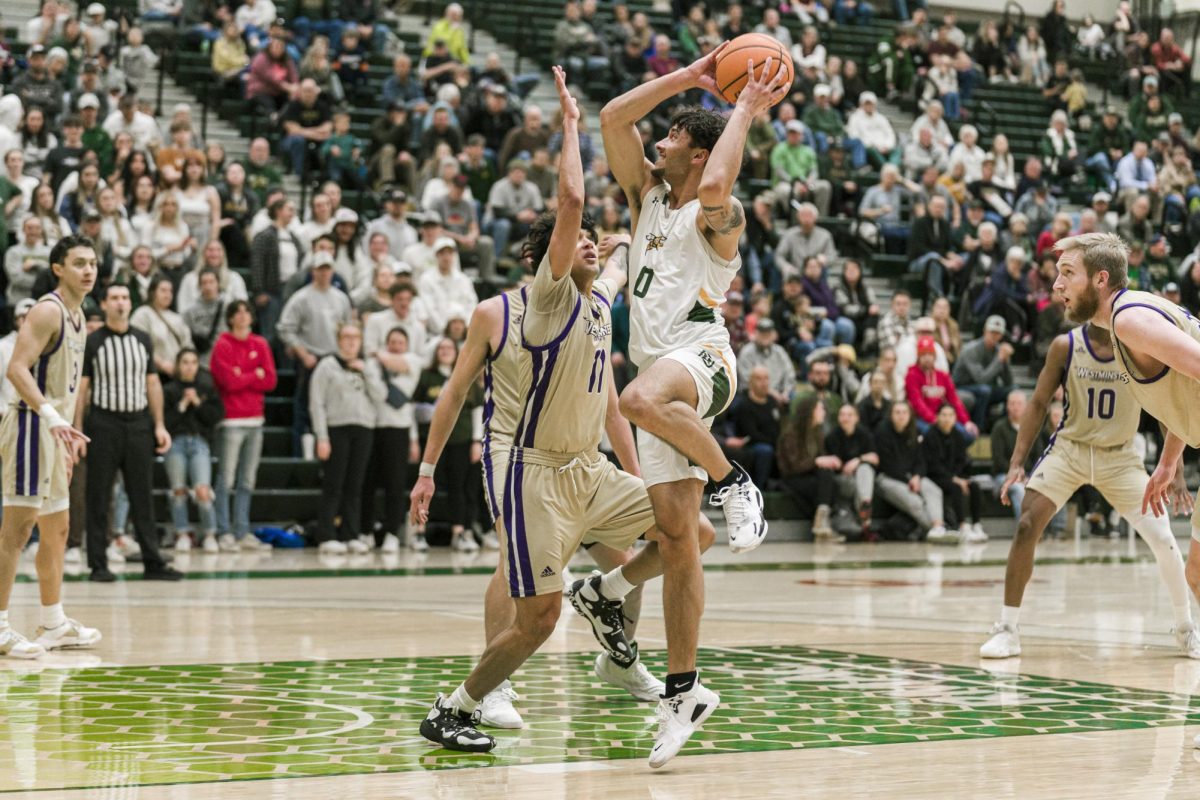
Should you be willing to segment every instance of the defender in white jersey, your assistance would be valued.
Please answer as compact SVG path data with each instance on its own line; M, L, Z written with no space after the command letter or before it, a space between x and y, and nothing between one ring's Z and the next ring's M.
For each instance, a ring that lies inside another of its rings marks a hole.
M49 649L92 646L101 639L100 633L64 616L61 600L63 565L68 529L69 486L71 470L87 437L71 426L83 360L85 330L81 304L94 285L97 274L97 253L90 238L70 235L60 240L50 254L51 268L60 281L57 291L40 299L27 316L18 336L6 376L18 395L0 422L0 455L4 472L3 520L0 524L0 656L35 659ZM42 606L41 624L32 643L11 628L7 611L19 557L36 523L39 527L40 541L36 560Z
M740 267L737 242L745 226L744 210L733 195L751 122L787 93L786 68L769 60L757 71L747 62L749 77L728 119L696 107L676 113L667 136L656 144L657 162L645 159L636 124L661 104L679 94L698 88L720 95L715 79L716 63L729 43L724 43L696 63L637 87L607 104L600 115L608 164L627 197L635 231L631 255L631 354L640 373L621 395L621 410L638 428L639 455L663 540L664 602L668 648L667 692L659 709L663 721L649 760L653 768L668 762L710 715L720 698L698 683L695 662L699 624L703 609L703 576L694 520L702 502L705 478L711 476L718 488L711 501L724 507L730 545L736 552L755 548L766 534L761 495L744 470L726 459L710 432L711 420L727 406L735 391L736 364L718 312L726 290Z
M1025 478L1023 466L1057 388L1064 387L1064 417L1029 478L1016 534L1009 552L1002 614L979 653L983 658L1007 658L1020 655L1019 618L1024 591L1032 573L1036 546L1050 520L1082 485L1092 484L1140 534L1154 554L1175 611L1175 633L1182 653L1192 658L1200 658L1200 640L1192 620L1188 588L1181 556L1167 518L1142 513L1141 504L1149 477L1133 445L1142 411L1116 361L1108 331L1086 324L1054 339L1036 388L1018 429L1018 437L1000 498L1007 504L1009 487Z

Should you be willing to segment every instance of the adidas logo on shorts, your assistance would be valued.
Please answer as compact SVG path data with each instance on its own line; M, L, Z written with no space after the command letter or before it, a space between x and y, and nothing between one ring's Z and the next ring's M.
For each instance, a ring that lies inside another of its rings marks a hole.
M557 573L547 565L540 575L540 577L544 578L553 576Z

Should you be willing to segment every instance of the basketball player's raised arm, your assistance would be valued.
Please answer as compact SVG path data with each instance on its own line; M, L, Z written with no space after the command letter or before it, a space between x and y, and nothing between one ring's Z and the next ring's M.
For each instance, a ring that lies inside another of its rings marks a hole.
M410 516L415 524L424 525L428 519L428 509L435 490L433 472L464 405L468 393L484 367L492 332L502 323L501 298L495 297L483 302L474 310L467 331L467 336L451 375L442 389L435 406L420 467L420 475L412 490Z
M557 282L570 275L576 252L583 215L585 200L585 188L579 141L578 122L580 115L575 98L570 94L563 69L554 65L553 70L562 116L562 146L559 164L557 214L548 249L552 279ZM530 297L535 305L540 293L534 292Z
M599 246L600 260L606 265L599 279L608 282L613 286L613 296L619 295L627 283L629 263L629 253L632 237L628 234L615 234L604 237Z
M748 131L754 119L781 99L791 86L787 82L787 66L768 58L756 75L753 69L753 62L747 61L747 69L750 77L741 93L724 129L709 155L697 192L701 207L698 218L700 229L722 258L731 259L736 256L738 240L745 226L746 218L740 202L732 196L741 168Z
M1070 338L1065 334L1056 337L1049 348L1044 366L1039 375L1035 389L1020 422L1018 433L1005 481L1001 489L1000 498L1003 505L1010 505L1008 491L1011 486L1026 479L1024 465L1029 453L1041 430L1054 394L1061 383L1070 348Z
M729 43L724 42L709 54L686 67L637 86L607 103L600 113L601 127L607 161L614 177L623 190L635 219L645 193L659 181L651 175L654 164L646 159L637 124L666 100L694 88L702 88L719 96L715 80L716 59Z
M36 303L28 313L25 323L19 330L6 376L21 399L42 418L54 435L72 450L76 442L87 442L88 438L79 430L72 426L72 421L63 418L40 390L32 372L33 366L51 346L62 330L63 322L62 313L56 303Z

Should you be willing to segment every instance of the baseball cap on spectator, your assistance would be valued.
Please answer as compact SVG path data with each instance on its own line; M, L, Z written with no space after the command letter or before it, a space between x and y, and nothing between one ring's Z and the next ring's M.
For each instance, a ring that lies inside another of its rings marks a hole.
M984 327L984 332L989 333L995 332L1002 334L1006 333L1007 329L1006 322L1004 318L998 315L991 315L986 320Z
M507 171L511 171L515 169L519 169L527 173L530 166L528 161L520 158L514 158L509 161L506 168Z
M81 218L83 222L102 221L102 216L97 208L92 207L84 211Z
M24 298L17 303L14 312L14 317L19 318L25 316L33 308L37 301L32 298Z
M1117 107L1113 105L1105 106L1104 113L1103 111L1104 116L1120 116L1120 113Z
M917 317L914 323L914 329L918 334L925 333L932 334L936 329L936 324L932 318L928 316Z
M1112 197L1110 193L1106 191L1098 191L1092 197L1092 203L1111 203Z
M392 267L393 274L399 275L400 274L412 274L412 267L408 264L406 262L397 260L393 262Z
M1171 125L1179 123L1179 124L1183 124L1183 118L1181 114L1177 112L1174 112L1168 115L1168 124Z
M936 345L934 339L929 336L921 336L917 342L917 350L918 356L928 354L936 354Z
M89 59L84 61L81 68L83 73L99 73L99 65L94 59Z
M814 89L814 96L819 97L827 97L831 96L831 87L826 84L817 84Z
M28 57L39 56L45 56L47 51L44 45L40 44L34 44L28 49L27 54Z
M1180 293L1180 287L1178 283L1174 282L1170 282L1165 285L1163 290L1165 294Z
M726 293L725 300L726 303L731 303L744 304L744 296L740 291L733 290Z
M452 181L453 185L462 188L466 188L469 184L469 177L464 174L460 173L454 177Z
M793 282L798 283L803 283L801 276L798 274L793 273L788 275L784 278L784 284Z
M985 208L984 204L981 200L973 199L966 204L966 208L969 210L981 210Z
M357 224L359 220L358 214L354 210L343 207L338 209L334 216L334 222L335 226L344 223Z
M1160 233L1155 233L1157 234L1152 235L1147 244L1149 246L1154 246L1158 244L1166 241L1164 235Z
M387 191L383 198L384 202L394 202L403 203L407 202L407 194L401 189L393 187Z
M788 133L795 132L803 134L805 129L804 125L801 121L793 119L787 122L785 128Z
M78 109L82 110L87 108L98 109L100 108L100 103L98 97L93 93L88 92L82 95L78 101Z
M506 97L508 94L507 88L503 84L497 83L490 83L485 89L485 91L498 96Z
M844 145L840 137L835 137L828 140L827 146L829 150L833 150L844 151Z
M393 100L389 107L389 110L394 111L403 111L407 112L408 108L406 101L400 98Z
M47 58L49 59L60 58L64 60L69 60L69 55L66 49L62 47L56 46L50 49L47 53Z
M1153 85L1157 87L1159 83L1158 78L1154 75L1147 75L1143 81L1143 86L1148 86Z
M1038 193L1042 194L1046 193L1048 189L1048 183L1044 180L1037 180L1033 185L1033 189Z
M451 237L441 237L434 242L433 249L434 253L438 253L447 248L457 250L457 244Z
M1026 252L1020 245L1014 245L1009 248L1006 253L1006 260L1011 259L1020 259L1023 263L1026 259Z
M334 258L332 254L324 251L319 251L313 255L310 264L310 269L327 268L332 268L334 265Z
M859 101L860 106L867 103L876 104L878 102L876 94L870 91L867 91L860 94Z
M89 16L104 16L106 12L104 5L95 2L87 5L86 14Z
M756 332L760 332L765 333L774 332L776 329L774 321L768 317L764 317L757 322L756 328Z
M421 224L424 225L441 225L442 223L440 212L433 210L427 210L424 214Z

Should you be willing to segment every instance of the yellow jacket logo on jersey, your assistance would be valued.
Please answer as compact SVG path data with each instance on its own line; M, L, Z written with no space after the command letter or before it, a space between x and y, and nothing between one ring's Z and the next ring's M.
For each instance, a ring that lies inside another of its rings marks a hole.
M665 244L668 238L666 235L654 234L647 234L645 238L647 242L646 249L649 250L661 250Z

